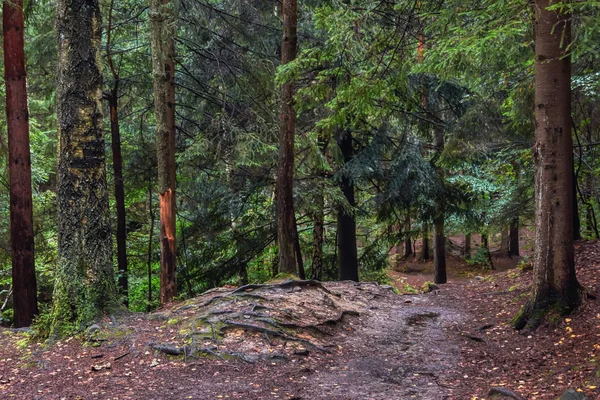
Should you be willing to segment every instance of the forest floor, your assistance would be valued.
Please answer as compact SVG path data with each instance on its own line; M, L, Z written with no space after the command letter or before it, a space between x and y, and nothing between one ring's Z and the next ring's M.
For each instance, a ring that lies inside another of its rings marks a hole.
M0 328L0 398L5 399L415 399L486 399L491 387L507 388L527 399L555 399L569 387L583 392L590 399L600 398L600 300L585 299L579 311L568 318L553 316L536 331L523 334L510 328L510 321L526 298L532 273L526 268L510 268L504 271L478 271L456 259L451 264L449 283L428 293L397 295L388 287L371 283L333 282L287 282L215 289L188 301L172 304L151 314L129 314L104 319L77 337L50 343L37 343L27 331ZM600 258L600 242L577 242L578 278L589 294L600 296L598 283ZM427 264L413 262L415 271L391 272L401 291L422 284Z

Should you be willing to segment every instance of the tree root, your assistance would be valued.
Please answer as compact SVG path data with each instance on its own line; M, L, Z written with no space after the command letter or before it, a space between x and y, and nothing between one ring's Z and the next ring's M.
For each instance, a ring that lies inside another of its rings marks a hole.
M249 291L257 289L261 289L282 288L280 289L299 287L313 286L318 288L329 294L334 295L339 297L339 295L332 292L326 288L324 286L320 281L314 280L289 280L284 282L276 284L250 284L242 286L238 288L231 292L231 294L236 294L236 293Z
M265 334L269 335L273 337L278 337L282 339L282 340L296 342L305 344L325 353L330 353L330 351L308 340L289 335L284 332L274 330L260 326L252 324L238 322L234 321L228 320L224 321L227 325L223 326L221 330L229 329L233 327L240 328Z
M228 298L233 300L232 296L237 297L245 297L262 300L268 300L264 297L256 294L250 293L241 292L237 292L237 288L236 291L234 291L225 295L219 295L215 296L199 305L199 308L204 308L219 300L228 299Z

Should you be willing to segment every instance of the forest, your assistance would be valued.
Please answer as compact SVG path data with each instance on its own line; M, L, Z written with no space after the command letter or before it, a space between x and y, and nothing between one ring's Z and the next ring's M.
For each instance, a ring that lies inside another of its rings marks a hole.
M596 361L600 312L597 304L600 255L600 65L600 3L589 0L148 0L5 0L2 7L4 84L0 91L0 206L0 394L38 398L147 398L430 399L455 398L600 399L600 363ZM82 387L72 385L73 375L60 369L62 358L80 376ZM44 383L36 369L53 371L56 381ZM148 366L156 386L148 385L140 368ZM92 364L77 367L73 353ZM214 385L202 377L218 376Z

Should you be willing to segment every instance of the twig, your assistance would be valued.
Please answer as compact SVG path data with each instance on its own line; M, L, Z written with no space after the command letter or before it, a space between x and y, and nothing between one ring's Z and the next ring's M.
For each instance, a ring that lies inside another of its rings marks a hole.
M117 361L121 359L130 354L130 352L127 352L123 354L114 358L113 361Z

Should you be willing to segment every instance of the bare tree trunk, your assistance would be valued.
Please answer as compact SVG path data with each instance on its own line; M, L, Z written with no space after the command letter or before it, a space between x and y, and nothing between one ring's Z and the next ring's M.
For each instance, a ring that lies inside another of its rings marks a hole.
M105 164L105 146L101 112L102 88L102 77L99 64L102 22L98 0L58 0L56 25L58 40L57 116L59 131L58 190L58 267L55 275L54 302L52 333L59 336L72 329L82 329L92 320L106 310L116 307L117 297L112 258L112 241Z
M323 251L324 229L324 209L323 211L324 204L323 193L319 193L315 201L315 207L318 209L312 214L313 224L313 234L312 257L312 270L311 279L322 280L323 262Z
M581 233L581 221L579 215L579 210L577 198L577 184L574 166L573 164L572 172L573 176L572 184L573 186L572 193L573 201L572 199L573 215L573 240L579 240L582 238Z
M511 222L510 230L509 235L510 236L509 243L509 256L520 256L519 237L519 220L516 216Z
M148 290L147 299L147 306L146 308L147 312L151 312L152 294L152 250L153 236L155 220L155 216L152 203L153 193L152 185L150 179L148 187L148 193L149 197L148 202L150 218L150 224L148 244L147 265Z
M311 278L313 279L322 280L323 262L324 223L324 192L323 185L317 183L317 193L314 200L314 204L315 210L312 214L313 226L312 262L312 271ZM328 145L324 135L320 133L317 138L319 149L323 156L327 156L327 149ZM316 173L320 175L324 172L320 166L316 168Z
M298 268L298 275L300 279L305 280L306 276L303 261L299 236L297 225L297 221L295 217L294 218L294 228L296 232L295 235L295 248L296 260Z
M158 172L158 187L160 207L160 224L161 266L160 303L164 304L172 300L177 295L176 268L176 176L175 153L175 130L174 60L175 20L174 3L170 0L151 0L150 7L151 40L154 90L154 95Z
M127 238L124 184L122 168L122 162L120 129L118 109L118 101L120 78L118 73L114 65L111 53L112 22L112 18L114 5L114 0L111 0L108 19L106 49L107 61L113 77L114 82L110 93L104 96L108 100L110 115L111 144L113 159L113 166L115 197L115 201L117 220L116 240L117 244L118 280L118 286L120 294L123 298L125 307L128 307L129 303L128 298L128 267L126 245Z
M405 224L406 230L407 231L406 236L404 242L404 257L406 260L409 256L413 254L412 243L410 235L411 227L411 225L410 216L408 212L407 213Z
M464 256L465 259L470 258L471 254L471 233L466 233L468 234L465 234Z
M356 223L354 215L339 207L338 211L337 226L337 243L340 279L358 281L358 265L356 235ZM348 163L353 157L352 137L349 131L341 138L338 138L338 145L344 158L344 163ZM347 175L343 174L340 183L342 192L351 207L355 207L354 186L351 179Z
M434 283L447 283L446 260L446 248L445 244L446 240L445 233L445 217L443 200L439 199L436 202L436 214L433 221L434 229ZM444 148L445 143L444 138L444 129L436 126L435 131L434 146L439 154L441 154ZM437 171L439 178L443 183L444 180L444 172L441 167L437 167Z
M8 133L8 156L10 187L10 220L14 324L17 328L29 326L32 322L34 316L38 314L34 250L32 193L31 162L29 140L29 119L27 101L26 74L24 50L24 35L23 0L4 1L3 8L4 58L5 68L6 106Z
M530 298L514 321L515 327L532 329L538 326L547 311L554 309L563 314L573 311L580 303L579 284L576 278L574 263L573 226L573 175L570 90L571 62L566 48L571 42L571 15L564 12L565 8L560 7L551 11L547 10L548 5L555 4L549 0L536 0L534 5L535 19L535 74L535 104L536 126L534 151L536 204L536 227L533 282Z
M277 179L277 188L278 242L279 272L297 274L296 259L296 231L293 226L295 218L293 192L294 180L294 159L295 113L293 99L295 92L295 84L287 81L282 87L282 108L280 118L279 161ZM296 59L297 49L297 0L283 0L282 10L283 22L282 50L281 62L282 66Z

